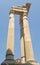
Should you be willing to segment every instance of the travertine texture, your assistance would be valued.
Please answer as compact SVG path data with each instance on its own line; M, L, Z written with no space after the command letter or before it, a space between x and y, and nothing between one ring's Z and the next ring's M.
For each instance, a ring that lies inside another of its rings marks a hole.
M9 49L12 53L13 55L14 53L14 14L12 13L10 13L9 19L9 23L8 32L7 43L6 51Z
M25 47L26 55L25 59L26 57L26 62L30 60L34 60L34 58L32 46L32 41L31 40L29 27L28 22L27 13L25 11L23 14L23 25L24 33L24 37Z

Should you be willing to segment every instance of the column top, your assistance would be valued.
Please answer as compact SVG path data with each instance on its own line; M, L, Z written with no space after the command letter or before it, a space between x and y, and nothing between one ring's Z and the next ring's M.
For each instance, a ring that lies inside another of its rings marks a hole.
M18 14L22 14L24 12L28 13L29 12L30 6L32 4L28 3L26 5L20 6L15 6L11 7L10 13Z

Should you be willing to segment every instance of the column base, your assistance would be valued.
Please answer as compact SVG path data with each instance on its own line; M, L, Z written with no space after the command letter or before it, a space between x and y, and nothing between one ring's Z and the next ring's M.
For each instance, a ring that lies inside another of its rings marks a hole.
M25 63L25 56L24 56L22 57L21 58L21 63Z
M10 61L12 60L8 61L10 60L6 60L2 63L0 64L3 65L40 65L39 63L33 60L29 61L26 63L19 63L21 64L14 62L16 61Z
M27 65L40 65L37 61L33 60L31 60L27 62Z

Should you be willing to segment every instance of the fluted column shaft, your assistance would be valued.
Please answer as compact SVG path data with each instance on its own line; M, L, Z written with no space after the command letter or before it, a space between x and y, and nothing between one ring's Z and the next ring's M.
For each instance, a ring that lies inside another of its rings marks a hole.
M8 55L10 55L6 58L9 59L11 58L12 60L13 56L12 57L10 56L11 54L14 55L14 14L12 13L11 12L9 18L9 22L8 33L7 42L7 46L6 50Z
M24 44L24 40L23 29L23 22L22 15L20 15L20 38L21 50L21 62L24 63L25 63L25 52L24 49L25 51Z
M25 11L23 14L23 23L24 35L24 39L25 45L26 57L25 56L26 62L30 60L34 60L34 56L32 47L32 43L30 35L29 25L28 24L28 20L27 13Z

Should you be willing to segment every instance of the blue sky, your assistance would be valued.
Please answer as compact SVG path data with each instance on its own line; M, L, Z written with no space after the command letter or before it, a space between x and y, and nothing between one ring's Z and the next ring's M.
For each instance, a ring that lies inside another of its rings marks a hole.
M29 2L31 3L31 7L29 12L28 17L29 22L30 30L32 41L33 48L35 60L37 60L40 64L40 0L0 0L0 64L3 60L4 61L6 53L6 48L7 36L8 30L9 16L9 12L12 6L17 5L23 5ZM15 58L20 58L20 34L19 21L19 15L15 15Z

